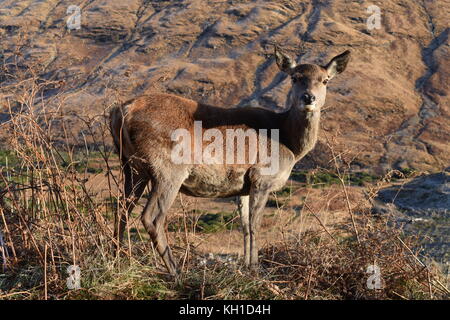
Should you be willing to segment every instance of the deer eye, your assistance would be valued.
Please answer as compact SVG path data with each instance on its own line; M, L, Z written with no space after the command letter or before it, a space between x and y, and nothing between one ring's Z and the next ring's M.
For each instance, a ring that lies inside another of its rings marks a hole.
M326 80L323 80L323 84L326 85L327 84L329 80L328 79L324 79Z

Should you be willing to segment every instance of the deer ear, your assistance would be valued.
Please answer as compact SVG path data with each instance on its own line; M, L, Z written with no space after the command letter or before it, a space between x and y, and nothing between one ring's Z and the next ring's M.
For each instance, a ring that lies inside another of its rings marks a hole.
M280 50L277 46L274 46L274 54L276 61L277 64L280 70L286 73L290 74L295 67L296 66L296 62L290 57L282 52Z
M350 59L350 51L348 50L339 55L335 56L325 67L328 73L329 79L333 78L336 75L341 73L345 70Z

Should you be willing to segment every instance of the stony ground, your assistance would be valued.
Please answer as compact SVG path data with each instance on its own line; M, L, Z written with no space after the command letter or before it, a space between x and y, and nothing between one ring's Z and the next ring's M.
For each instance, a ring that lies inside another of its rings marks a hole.
M446 270L447 274L450 274L450 176L449 171L435 174L420 176L408 181L404 181L383 189L379 192L374 209L376 213L393 216L399 225L403 227L408 234L412 234L419 237L421 244L425 250L422 252L427 254L443 265Z
M354 168L375 171L383 171L390 168L412 168L432 171L445 168L449 162L449 65L448 26L449 0L352 1L348 0L242 1L189 0L173 1L125 0L120 1L4 0L0 2L1 112L5 111L7 97L14 98L16 64L19 68L34 67L37 77L54 82L43 94L47 108L60 106L59 110L67 114L99 114L112 103L152 90L163 90L217 105L257 105L277 109L283 108L289 81L277 68L271 55L272 43L277 43L300 62L326 63L332 56L349 48L354 54L347 72L330 83L328 99L323 117L321 141L314 152L301 163L306 167L318 165L327 166L330 157L324 145L325 133L330 137L335 136L337 145L346 150ZM81 8L81 29L67 30L66 21L71 14L65 13L70 4ZM381 29L368 30L366 21L372 13L366 11L370 3L381 8ZM81 133L73 139L80 144ZM0 119L8 120L4 113ZM73 129L78 125L74 118ZM20 54L13 59L13 53Z

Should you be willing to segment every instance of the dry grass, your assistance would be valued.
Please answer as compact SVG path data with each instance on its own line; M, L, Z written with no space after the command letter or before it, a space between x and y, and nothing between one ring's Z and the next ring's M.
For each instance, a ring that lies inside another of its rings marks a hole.
M64 101L60 101L56 108L47 109L48 100L39 98L54 83L43 81L33 71L10 75L15 85L2 101L10 120L2 125L2 130L8 131L6 145L9 151L2 154L0 176L0 227L4 240L0 245L3 272L0 276L0 299L175 299L179 298L220 299L431 299L448 297L448 291L441 283L437 272L423 265L409 248L414 247L413 239L405 237L400 231L383 219L373 217L363 210L358 211L351 202L338 154L333 154L349 221L340 228L330 229L322 220L312 204L305 200L304 209L316 220L319 227L314 230L304 230L263 248L261 252L262 267L259 275L252 275L236 264L217 263L202 265L198 263L198 253L190 245L183 230L176 231L175 254L182 263L184 272L179 282L173 282L161 267L159 260L152 247L133 222L128 228L126 243L119 258L113 255L113 217L122 205L121 174L117 159L108 144L109 135L106 118L103 114L89 118L77 116L83 128L82 133L71 131L73 118L62 113ZM367 289L367 267L371 264L379 265L382 273L382 290ZM82 269L81 289L69 290L66 285L68 265L77 265ZM92 193L88 185L89 179L96 175L103 175L108 195L99 196ZM366 200L368 204L376 191L373 184ZM331 152L333 143L328 141Z

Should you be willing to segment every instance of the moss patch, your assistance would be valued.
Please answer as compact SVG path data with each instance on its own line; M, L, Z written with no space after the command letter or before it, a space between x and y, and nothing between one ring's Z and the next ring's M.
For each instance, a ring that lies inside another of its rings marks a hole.
M211 213L206 211L200 210L192 210L188 216L185 222L182 217L168 224L168 231L175 232L175 231L184 230L184 224L190 230L195 230L195 232L206 233L212 233L217 232L223 230L228 230L237 229L240 224L240 220L234 212L225 212ZM201 216L197 219L196 215L200 214Z
M306 171L295 171L291 173L290 179L309 185L316 188L327 186L340 183L339 177L336 173L325 171L320 171L313 173ZM345 174L343 177L345 184L349 185L358 186L362 186L366 183L372 183L381 180L379 176L374 175L364 172L351 172L353 173Z

